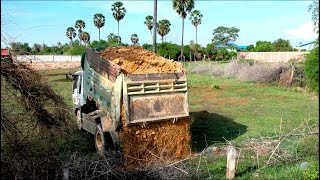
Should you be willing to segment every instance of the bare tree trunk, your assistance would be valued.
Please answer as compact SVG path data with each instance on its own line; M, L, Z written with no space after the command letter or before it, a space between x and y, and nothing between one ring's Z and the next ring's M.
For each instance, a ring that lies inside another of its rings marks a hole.
M99 29L99 42L100 40L100 27Z
M182 18L182 35L181 48L181 60L183 60L183 43L184 29L184 18Z
M120 40L119 31L119 20L118 22L118 44L120 44Z
M196 27L196 46L197 44L197 25Z
M161 36L162 38L162 44L163 42L163 36Z
M153 29L154 27L153 34L153 52L156 53L156 34L157 36L156 30L157 26L156 28L157 24L156 25L157 21L157 0L154 0L154 16Z

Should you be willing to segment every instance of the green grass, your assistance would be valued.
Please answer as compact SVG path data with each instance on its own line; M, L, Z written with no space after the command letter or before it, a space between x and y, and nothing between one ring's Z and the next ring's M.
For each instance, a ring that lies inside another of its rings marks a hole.
M282 118L283 129L286 133L310 118L309 124L318 123L319 112L318 114L319 102L318 97L311 94L305 94L289 89L274 85L245 82L242 82L235 79L231 79L200 74L188 73L189 96L190 112L195 121L195 128L193 133L200 137L206 135L208 145L212 144L216 141L223 141L222 135L228 140L234 140L239 141L247 139L248 137L267 136L275 135L278 130ZM212 84L219 84L219 89L212 88ZM203 144L195 146L202 148L207 145L202 143ZM198 139L198 143L202 140Z
M196 151L201 151L206 147L212 145L217 146L227 140L236 142L240 142L248 139L248 137L273 136L279 131L280 122L282 118L282 128L283 132L288 132L300 125L308 120L309 125L317 124L319 119L319 102L318 97L311 93L307 94L290 89L274 85L245 82L241 82L235 79L231 79L200 74L187 73L188 79L190 115L193 121L190 129L192 136L192 148ZM236 172L236 179L300 179L315 176L318 168L318 139L311 138L304 141L300 140L295 143L299 147L295 150L305 159L286 164L280 164L262 169L257 169L257 165L255 161L251 159L251 156L255 156L254 152L247 152L244 159L240 160L238 168ZM65 80L65 73L71 69L56 69L41 72L56 92L64 97L67 104L71 112L72 106L72 80ZM206 158L206 163L202 160L198 170L200 171L199 179L224 179L226 167L226 156L222 155L213 155L209 154L202 158ZM59 142L61 153L72 150L87 153L94 151L93 139L83 132L76 130L74 135L68 139ZM306 161L311 164L307 169L301 170L298 166L302 161ZM190 166L196 168L200 159L198 157ZM62 160L67 158L64 154L60 154ZM290 149L290 143L283 144ZM268 157L261 157L261 163ZM70 71L76 71L75 68Z

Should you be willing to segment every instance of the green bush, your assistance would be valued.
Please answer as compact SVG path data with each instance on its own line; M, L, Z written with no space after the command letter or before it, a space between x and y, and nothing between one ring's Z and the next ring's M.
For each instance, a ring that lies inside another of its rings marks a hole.
M180 47L179 45L166 42L164 43L157 44L157 54L164 57L169 58L170 55L170 59L172 59L177 60L180 53Z
M317 91L315 92L319 92L319 47L317 47L310 51L310 53L305 55L306 59L307 59L305 63L305 74L307 78L309 86L311 89Z

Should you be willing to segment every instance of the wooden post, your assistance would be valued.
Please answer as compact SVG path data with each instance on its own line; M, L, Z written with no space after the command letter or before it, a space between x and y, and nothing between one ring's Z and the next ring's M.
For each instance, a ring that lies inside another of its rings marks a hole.
M234 147L230 145L229 147L228 145L227 154L227 167L226 178L229 179L234 179L235 175L235 171L236 159L236 151Z

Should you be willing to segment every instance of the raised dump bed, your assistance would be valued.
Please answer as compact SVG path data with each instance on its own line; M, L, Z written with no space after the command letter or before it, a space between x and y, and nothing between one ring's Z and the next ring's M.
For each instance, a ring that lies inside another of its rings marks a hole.
M74 90L73 94L74 106L74 110L77 115L78 126L95 135L95 140L98 151L103 151L108 148L113 147L120 147L129 157L150 159L149 155L141 151L151 151L150 147L166 148L162 141L166 142L170 141L174 142L171 148L174 153L179 154L177 158L186 156L189 151L189 140L190 140L188 119L189 113L188 103L187 82L186 76L180 63L168 60L137 46L109 48L99 53L87 49L81 60L82 71L75 73ZM132 146L132 142L138 143ZM159 130L159 127L166 130ZM140 149L137 145L141 145Z

